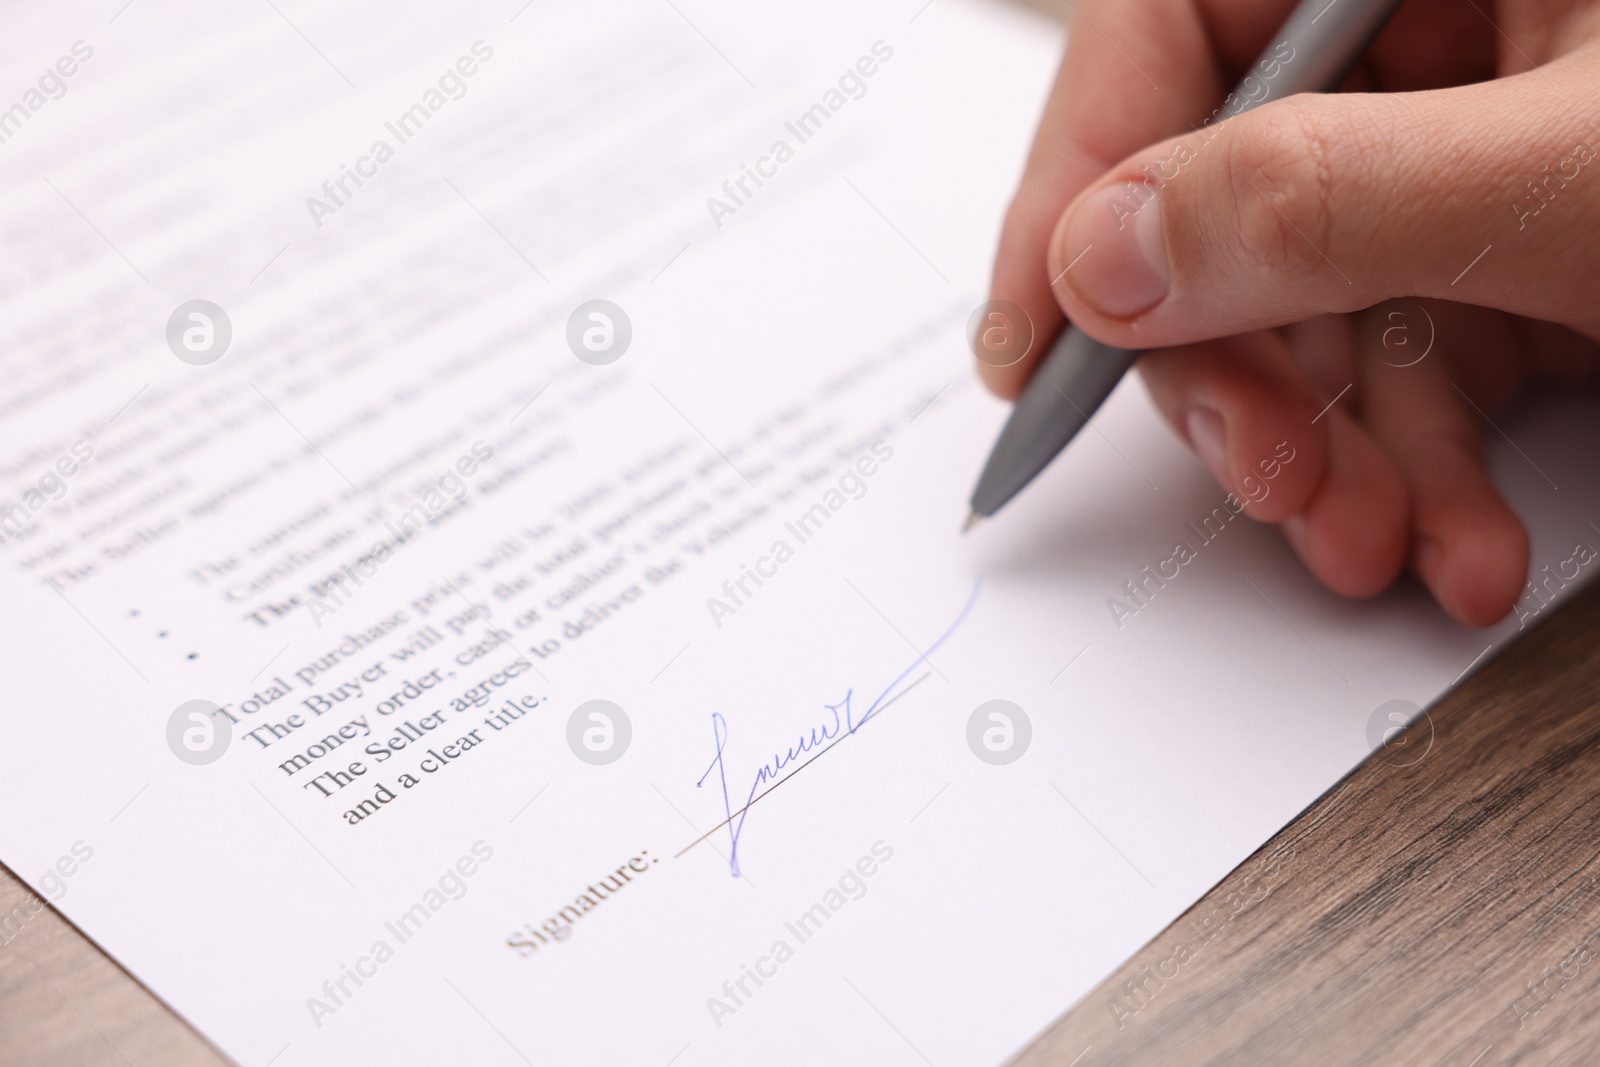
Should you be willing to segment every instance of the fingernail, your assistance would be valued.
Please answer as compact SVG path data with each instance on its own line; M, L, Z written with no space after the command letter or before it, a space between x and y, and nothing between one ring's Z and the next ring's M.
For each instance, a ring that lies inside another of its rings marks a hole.
M1221 416L1214 410L1206 407L1194 407L1188 414L1185 426L1189 441L1219 484L1231 492L1233 488L1227 461L1225 423Z
M1095 192L1080 203L1064 226L1057 250L1058 261L1065 272L1061 278L1081 300L1106 316L1124 318L1143 312L1161 302L1169 292L1170 272L1163 230L1159 195L1145 185L1126 183Z

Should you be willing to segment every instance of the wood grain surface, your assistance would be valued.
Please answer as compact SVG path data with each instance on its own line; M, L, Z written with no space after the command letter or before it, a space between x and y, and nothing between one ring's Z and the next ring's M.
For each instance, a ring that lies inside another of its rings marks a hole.
M1014 1067L1104 1067L1168 1065L1430 1065L1472 1067L1600 1063L1600 886L1600 588L1594 586L1492 663L1362 765L1070 1010L1013 1062Z
M0 865L0 1067L215 1067L229 1062L14 876L10 870Z
M1014 1061L1015 1067L1137 1067L1239 1065L1502 1067L1600 1063L1600 890L1600 591L1597 585L1486 667L1322 798L1066 1014ZM0 867L0 1063L8 1067L109 1066L209 1067L227 1062L52 909L29 909L30 891Z
M1583 594L1457 690L1396 744L1368 760L1064 1015L1013 1061L1013 1067L1147 1067L1423 1065L1474 1067L1600 1064L1600 892L1600 586ZM12 875L0 866L0 1067L214 1067L229 1062ZM1022 0L1028 5L1060 16L1067 0Z

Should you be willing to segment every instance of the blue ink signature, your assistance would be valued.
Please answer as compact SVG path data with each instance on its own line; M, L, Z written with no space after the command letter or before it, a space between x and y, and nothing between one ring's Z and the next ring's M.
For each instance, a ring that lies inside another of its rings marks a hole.
M756 772L742 807L736 812L731 805L724 755L729 734L726 718L718 712L711 713L716 756L696 784L699 789L715 771L722 796L726 820L705 837L726 825L730 844L729 862L732 877L740 877L739 845L750 808L754 802L784 782L841 741L848 738L927 677L925 673L907 686L904 681L922 664L929 664L927 657L941 647L962 625L976 602L982 584L981 579L975 582L966 604L948 628L886 687L858 718L852 707L853 688L848 689L840 703L823 705L828 714L823 722L814 726L794 744L761 765ZM810 757L785 775L784 770L809 753ZM762 792L762 787L770 782L770 787Z

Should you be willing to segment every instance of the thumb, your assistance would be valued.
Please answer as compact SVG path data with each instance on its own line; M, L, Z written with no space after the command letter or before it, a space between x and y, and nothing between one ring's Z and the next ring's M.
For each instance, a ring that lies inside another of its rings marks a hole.
M1476 304L1580 327L1600 325L1591 282L1600 264L1600 245L1588 237L1600 229L1600 130L1581 110L1600 85L1588 56L1571 56L1559 64L1497 81L1420 93L1293 96L1146 150L1121 164L1071 203L1056 226L1050 253L1054 292L1070 319L1104 342L1139 349L1182 344L1305 320L1320 313L1356 311L1395 296L1428 296Z

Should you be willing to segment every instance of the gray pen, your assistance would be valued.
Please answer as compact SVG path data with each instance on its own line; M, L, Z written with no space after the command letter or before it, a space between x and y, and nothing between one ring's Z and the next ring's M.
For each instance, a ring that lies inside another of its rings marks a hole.
M1068 445L1134 364L1140 353L1103 344L1068 325L1035 370L995 444L971 498L971 511L962 531L997 512L1049 464ZM1226 118L1275 99L1303 92L1329 92L1339 87L1402 0L1301 0L1273 42L1212 118Z

